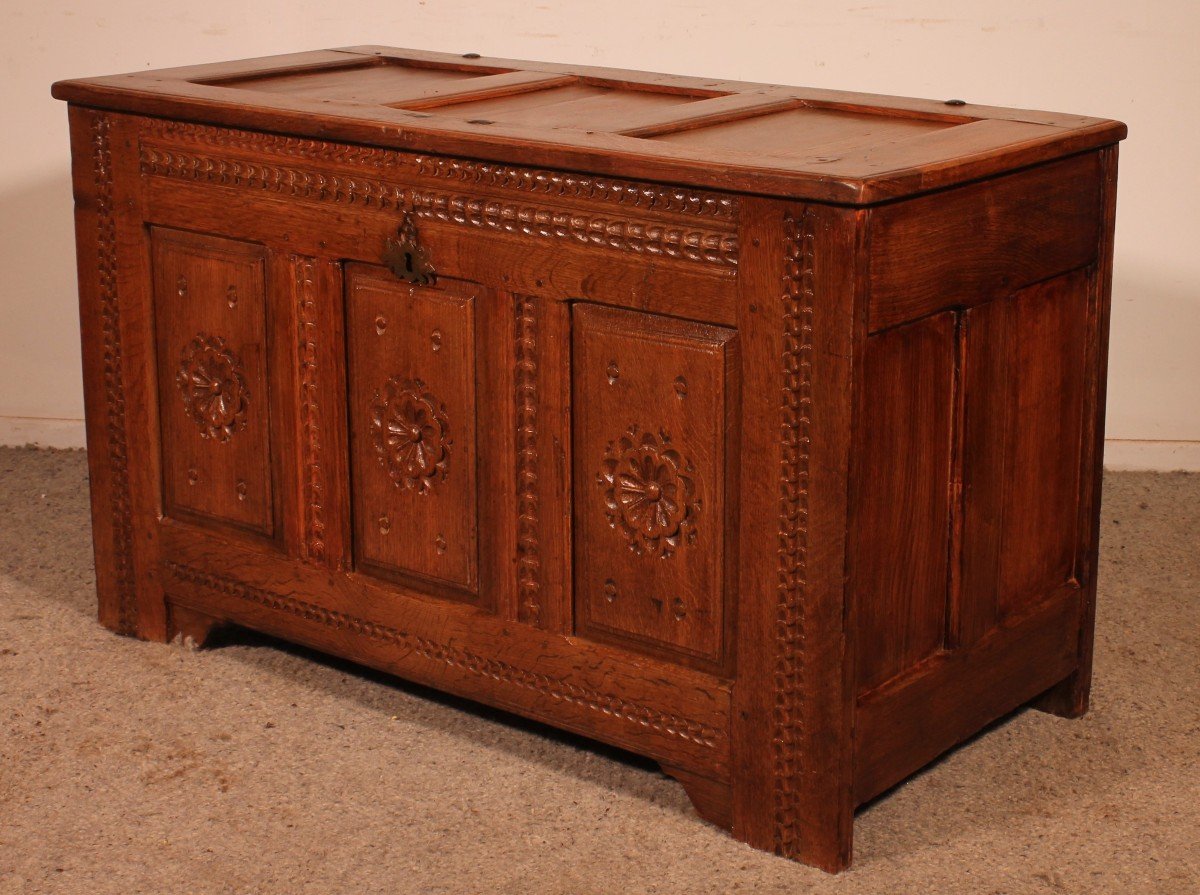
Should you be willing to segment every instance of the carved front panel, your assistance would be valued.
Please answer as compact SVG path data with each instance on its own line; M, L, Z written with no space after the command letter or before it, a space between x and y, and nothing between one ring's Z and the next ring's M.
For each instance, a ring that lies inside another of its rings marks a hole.
M267 535L274 533L268 406L265 281L265 252L260 245L155 227L151 234L157 338L158 381L162 434L164 500L166 513L200 523L219 521Z
M726 590L727 468L734 456L727 420L737 398L734 331L635 312L580 304L574 314L573 358L577 628L582 635L618 641L700 666L720 665L726 657L727 623L732 617Z
M349 409L352 444L354 530L359 568L388 576L429 580L474 593L477 588L476 508L474 292L466 285L447 280L435 286L413 285L399 280L384 268L350 265L346 273L349 373Z

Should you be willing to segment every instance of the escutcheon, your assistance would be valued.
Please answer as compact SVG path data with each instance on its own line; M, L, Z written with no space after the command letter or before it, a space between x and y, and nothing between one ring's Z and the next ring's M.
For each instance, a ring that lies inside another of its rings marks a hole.
M407 282L418 285L432 285L436 280L436 272L429 258L428 251L419 244L416 226L408 212L403 212L397 236L388 238L386 242L383 257L384 263L395 276Z

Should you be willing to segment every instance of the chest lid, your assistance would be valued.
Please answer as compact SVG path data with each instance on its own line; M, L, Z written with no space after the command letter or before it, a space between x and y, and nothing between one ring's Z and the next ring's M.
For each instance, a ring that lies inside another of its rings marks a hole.
M864 94L410 50L365 46L60 82L52 88L55 97L88 106L311 137L428 152L824 202L866 204L923 192L1116 142L1127 134L1121 122L1073 115Z

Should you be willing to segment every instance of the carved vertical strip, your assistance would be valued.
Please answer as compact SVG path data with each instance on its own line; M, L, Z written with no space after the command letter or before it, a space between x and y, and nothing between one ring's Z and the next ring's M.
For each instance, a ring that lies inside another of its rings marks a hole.
M109 116L96 112L92 118L93 173L98 225L98 290L102 328L103 360L103 388L106 405L106 429L108 460L111 472L111 510L113 522L113 558L118 604L118 629L121 634L137 634L136 599L133 564L132 506L129 481L127 431L119 301L117 285L116 225L114 211Z
M539 522L537 421L538 383L537 301L530 296L518 296L515 305L516 322L515 335L516 368L515 385L517 428L516 453L516 473L518 508L517 552L518 602L518 620L532 624L539 623L541 615Z
M327 556L326 545L325 503L327 490L322 459L322 423L318 397L317 318L314 259L302 256L291 256L297 305L299 401L301 436L304 529L301 545L301 555L305 561L315 564L324 564Z
M776 623L775 707L773 717L774 800L776 851L792 856L800 852L800 828L798 786L800 774L802 723L798 705L803 693L805 621L804 606L808 536L808 501L812 398L811 390L814 230L812 214L806 210L798 219L789 214L785 220L785 268L783 278L784 335L781 410L782 453L779 483L779 550Z

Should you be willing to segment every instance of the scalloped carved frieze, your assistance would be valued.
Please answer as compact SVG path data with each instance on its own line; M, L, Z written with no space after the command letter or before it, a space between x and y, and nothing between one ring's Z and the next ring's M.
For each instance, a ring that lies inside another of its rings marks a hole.
M696 192L675 188L570 173L520 168L501 164L423 155L414 158L420 175L468 184L545 196L578 200L594 200L646 211L706 217L732 221L737 218L738 206L736 197Z
M280 156L386 169L393 169L410 164L406 157L391 150L252 131L248 131L187 122L160 120L146 120L143 126L148 134L167 140L176 140L205 145L217 149L237 149Z
M419 217L527 236L567 240L590 246L610 248L648 256L736 267L738 248L736 235L730 232L691 228L670 224L590 214L573 210L460 195L447 195L415 190L412 195L412 206Z
M142 175L177 178L229 187L271 192L308 200L361 206L387 211L411 210L422 218L542 239L557 239L642 255L736 269L738 256L737 201L733 197L595 177L369 149L199 125L150 124L139 149ZM454 185L479 187L482 194L411 187L404 181L413 176ZM320 170L293 161L325 162L336 167ZM256 153L254 159L236 157L237 151ZM349 173L355 167L366 169L370 174Z
M296 198L378 208L384 210L403 210L406 205L406 193L402 186L375 178L320 171L290 165L240 159L174 147L169 148L142 144L140 158L141 174L178 178L229 187L274 192Z
M413 634L384 624L363 619L290 596L252 586L240 581L173 561L166 561L166 567L180 580L275 611L287 613L308 621L400 647L404 653L414 653L429 661L441 663L472 675L536 693L543 697L636 724L662 735L687 741L711 749L725 738L725 732L698 721L661 711L626 698L596 690L501 660Z
M160 140L197 144L215 149L234 150L389 170L414 168L419 175L466 184L556 198L612 204L643 211L736 221L740 207L736 196L584 174L524 168L503 164L420 154L412 155L392 150L186 122L148 120L144 126L147 134Z

